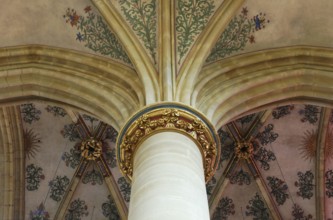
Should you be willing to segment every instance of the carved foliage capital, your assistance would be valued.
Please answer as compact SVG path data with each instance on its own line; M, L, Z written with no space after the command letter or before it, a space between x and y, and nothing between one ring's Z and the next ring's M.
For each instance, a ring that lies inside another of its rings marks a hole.
M219 151L219 142L217 142L216 134L211 125L206 123L196 115L184 109L170 108L156 108L136 117L136 120L131 121L124 131L123 130L117 144L118 152L117 154L118 158L118 162L123 173L127 178L131 180L133 172L133 158L136 150L140 145L143 140L153 134L165 130L173 130L184 134L192 138L199 148L202 154L206 181L208 181L213 175L218 165Z

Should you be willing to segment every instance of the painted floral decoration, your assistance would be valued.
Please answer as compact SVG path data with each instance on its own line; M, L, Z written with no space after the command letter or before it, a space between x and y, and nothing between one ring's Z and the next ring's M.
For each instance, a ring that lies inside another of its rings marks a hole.
M41 203L37 208L36 210L32 211L30 211L30 220L49 220L50 216L48 212L45 209L45 207L43 203Z
M310 124L314 124L318 121L319 113L321 112L319 108L319 107L311 105L305 105L303 110L302 108L299 112L300 115L304 117L300 120L303 122L309 122Z
M94 13L91 6L87 6L84 10L84 14L80 15L76 10L68 8L64 16L66 23L70 23L71 27L75 27L78 31L76 35L76 40L83 43L88 48L100 54L109 56L115 59L120 60L123 62L131 65L131 62L125 51L114 33L110 30L108 26L101 16Z
M126 180L124 177L122 177L118 179L118 183L120 187L120 190L123 196L125 201L128 202L130 201L131 186L130 185Z
M290 112L294 109L294 105L288 105L284 106L278 107L273 110L272 115L274 119L279 119L288 115L292 113Z
M157 38L156 40L157 23L156 0L147 0L143 1L133 0L119 0L119 4L121 5L121 9L124 14L126 19L129 23L136 34L143 42L145 47L149 52L155 64L156 64L156 44Z
M211 196L214 188L217 182L216 178L213 176L211 180L206 184L206 191L208 196Z
M61 107L48 105L46 108L47 112L51 113L56 117L63 117L67 115L66 111L62 108Z
M32 122L37 121L40 119L41 111L37 109L33 103L28 103L26 104L22 104L21 107L22 119L23 117L24 122L31 124Z
M56 176L56 178L49 182L50 190L50 198L51 198L55 201L59 202L62 198L62 197L65 193L66 189L70 182L69 178L66 176Z
M327 170L325 173L325 181L326 191L326 195L330 198L332 198L333 196L333 170Z
M197 1L189 0L178 0L177 3L176 29L177 33L177 51L179 55L178 61L179 65L185 55L189 50L190 47L194 41L197 35L203 30L209 19L214 12L215 5L213 0L195 0Z
M304 211L299 205L295 204L293 206L292 215L294 218L294 220L308 220L312 219L312 215L311 214L307 215L305 215Z
M71 150L70 148L70 152L64 152L64 154L62 156L62 160L64 160L67 167L68 166L69 166L74 169L75 168L79 165L81 158L81 151L74 146Z
M97 172L94 168L93 170L89 171L86 172L82 180L83 183L86 184L90 182L91 182L92 185L96 185L97 182L100 185L104 184L103 183L103 178L102 174L98 171Z
M89 212L87 211L88 209L87 204L86 206L85 201L78 198L78 199L73 200L70 204L70 206L65 216L65 220L81 220L81 217L86 216L88 216Z
M74 123L69 124L65 125L63 129L61 130L61 134L62 134L64 138L68 138L71 142L74 142L80 139L80 136L76 127L77 125Z
M313 192L315 186L313 182L314 182L314 174L310 171L306 171L305 173L299 172L297 174L299 178L299 180L295 182L295 186L299 188L297 195L302 197L304 199L312 199L310 198L314 195Z
M249 185L251 182L251 177L249 173L245 171L244 172L242 168L241 170L238 170L240 171L234 173L230 178L230 183L233 184L243 185L244 184Z
M43 169L40 167L34 164L31 164L26 167L26 189L29 191L33 191L38 190L41 180L44 180L45 178L44 174L43 173Z
M215 220L223 220L228 218L228 216L236 214L235 213L235 206L232 199L228 197L223 197L220 201L217 207L212 219Z
M247 7L244 7L239 15L235 16L230 22L224 31L211 51L211 52L206 61L206 62L210 63L223 58L236 52L244 50L245 46L249 43L251 44L256 43L255 36L255 32L257 32L264 29L269 22L270 24L270 20L266 18L266 14L261 12L252 16L248 16L249 11Z
M289 195L287 193L288 187L284 181L276 177L272 177L268 176L266 179L268 180L268 185L271 189L270 193L274 196L276 201L278 205L283 205L285 202L288 197L289 199Z
M109 219L110 220L119 220L120 218L119 214L118 213L116 205L111 195L108 195L108 201L104 202L102 205L102 207L103 215Z
M270 219L269 212L268 208L266 207L265 203L258 193L256 193L256 194L253 199L252 198L249 202L249 205L246 206L247 211L246 212L246 216L251 216L255 217L252 219L261 220L268 220Z
M264 131L258 133L256 137L260 142L262 145L266 145L270 143L272 143L277 139L279 135L273 131L274 127L274 125L272 124L267 124L269 125L265 126Z

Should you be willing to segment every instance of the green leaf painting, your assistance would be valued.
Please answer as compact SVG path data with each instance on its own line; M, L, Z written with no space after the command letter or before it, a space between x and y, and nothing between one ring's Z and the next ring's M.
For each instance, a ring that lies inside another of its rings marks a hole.
M239 15L235 16L230 22L228 26L227 26L225 30L219 38L216 44L211 51L211 52L206 61L206 62L210 63L223 58L236 52L243 50L248 43L255 43L254 33L261 30L265 28L270 21L266 18L266 14L261 12L257 14L250 18L248 16L248 10L245 6Z
M178 13L176 19L177 43L177 51L179 55L178 62L179 64L184 56L188 51L190 47L194 41L196 36L203 30L209 19L212 14L213 14L215 6L213 0L177 0L177 11Z
M84 15L80 15L73 9L68 8L66 12L63 16L67 23L71 25L72 27L76 27L78 31L76 35L76 40L84 44L84 46L100 54L110 56L110 57L121 61L127 64L131 64L131 62L125 51L113 32L111 31L106 23L100 15L96 15L92 10L92 6L87 6L84 10Z
M156 64L156 39L157 23L156 4L156 0L144 1L146 0L119 0L120 6L121 4L121 9L124 14L126 19L130 24L133 30L137 35L144 43L145 48L148 50L155 64Z

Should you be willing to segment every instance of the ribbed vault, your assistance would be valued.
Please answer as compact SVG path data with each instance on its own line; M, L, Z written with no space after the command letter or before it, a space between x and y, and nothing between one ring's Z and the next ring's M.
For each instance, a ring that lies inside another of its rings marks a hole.
M110 218L126 219L129 199L130 186L121 175L115 161L104 162L112 158L117 133L132 114L147 105L162 101L179 102L192 106L208 117L219 132L222 145L222 156L219 169L211 182L206 185L212 219L252 219L251 204L260 200L270 212L261 213L274 219L296 219L291 210L307 207L315 219L328 219L333 217L333 193L324 185L333 180L332 162L333 154L332 108L333 80L332 17L333 3L329 0L316 1L306 0L302 3L296 1L234 0L79 0L50 2L39 0L34 3L5 0L6 7L0 17L0 34L4 39L0 44L0 171L2 175L0 181L0 198L0 215L5 219L31 219L30 212L36 209L57 219L67 218L73 210L70 204L81 204L83 209L80 219ZM81 144L89 135L104 142L103 156L93 163L89 163L76 154L78 160L72 161ZM313 172L312 196L302 197L297 194L298 171L305 175L306 171ZM32 164L46 171L45 176L39 175L41 189L27 190L27 168ZM56 181L58 176L69 181L60 199L51 193L51 186L46 181ZM281 192L283 198L277 201L269 181L277 178L287 184L289 192ZM29 158L24 140L29 133L40 149L35 158ZM246 150L250 145L252 157L240 158L235 154L241 149ZM276 159L267 162L259 152L274 153ZM246 180L241 187L234 178L236 173ZM263 160L271 166L271 170L265 170L262 166ZM244 201L240 201L240 192L244 192ZM86 210L82 202L83 197L87 205ZM101 210L102 204L109 209ZM305 211L303 217L310 217ZM25 119L27 111L31 115ZM240 202L233 206L232 202Z
M205 66L199 77L195 86L195 90L192 95L192 102L196 107L204 112L218 127L236 117L254 109L266 108L270 105L275 106L281 105L284 101L297 100L318 103L322 105L330 105L331 101L330 95L332 87L330 83L332 79L332 50L325 48L299 47L291 47L252 53L230 58Z
M2 78L1 95L1 103L27 99L44 99L56 102L62 105L68 105L79 109L83 109L94 114L118 128L120 128L127 118L140 106L144 105L144 91L135 72L131 69L118 63L86 54L86 55L62 49L53 48L32 45L20 47L4 48L0 51L1 67L0 73Z

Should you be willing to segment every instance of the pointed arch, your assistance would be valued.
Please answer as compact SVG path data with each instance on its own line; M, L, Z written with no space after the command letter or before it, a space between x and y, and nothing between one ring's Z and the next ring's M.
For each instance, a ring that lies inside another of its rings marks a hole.
M208 23L207 26L200 35L195 43L192 47L180 69L178 74L177 83L177 87L176 100L188 104L193 104L190 103L191 93L192 93L195 81L211 49L214 45L220 35L227 26L229 22L232 18L241 5L243 4L244 0L224 0L222 4L215 13Z
M83 109L97 116L101 119L119 129L129 116L137 109L144 104L144 90L135 72L131 69L123 65L104 58L91 55L84 55L72 51L61 49L42 46L31 45L28 46L5 48L0 49L0 103L9 102L28 98L46 99L57 103L74 107L78 109Z
M106 21L111 28L116 31L117 36L127 52L127 53L135 67L140 79L144 85L145 95L145 104L149 104L154 103L160 100L160 92L157 72L154 66L145 50L135 35L129 27L129 26L123 24L127 24L122 17L117 11L112 4L111 4L106 0L93 0L94 4L103 16Z
M214 124L218 127L237 116L254 111L287 102L301 102L305 101L316 104L332 106L333 102L332 94L333 90L333 49L310 47L289 47L257 52L234 57L223 60L210 65L204 68L197 80L192 98L193 104L210 118Z

